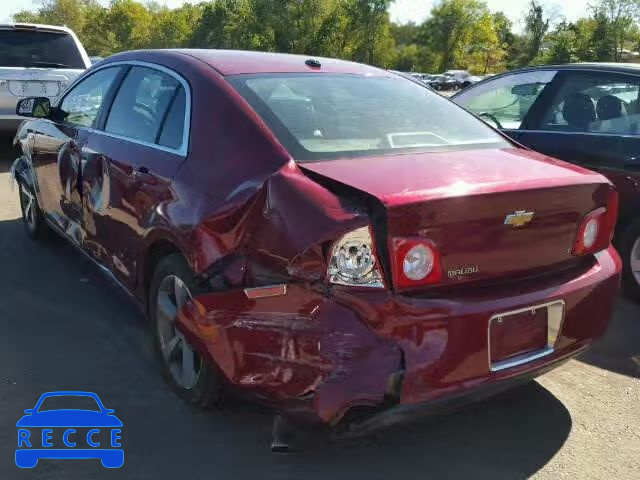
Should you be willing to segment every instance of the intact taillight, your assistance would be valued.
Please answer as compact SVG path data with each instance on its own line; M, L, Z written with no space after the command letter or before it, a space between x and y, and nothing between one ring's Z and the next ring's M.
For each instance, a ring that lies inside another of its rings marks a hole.
M434 243L428 239L420 238L392 238L391 244L394 284L398 287L409 287L437 283L441 281L442 277L442 272L440 262L440 255Z
M583 255L595 253L607 248L611 242L615 228L617 218L618 204L618 195L614 188L610 188L607 206L599 208L587 214L583 219L578 229L572 252L573 255Z

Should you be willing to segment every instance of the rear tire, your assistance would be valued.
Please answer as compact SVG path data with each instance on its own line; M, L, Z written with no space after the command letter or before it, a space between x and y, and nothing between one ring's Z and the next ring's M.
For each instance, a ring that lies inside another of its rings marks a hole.
M35 194L32 188L27 186L23 182L19 182L19 197L23 224L27 233L30 238L35 239L41 238L46 229L46 225Z
M625 227L620 235L618 243L618 249L623 262L622 283L624 292L630 297L636 299L640 299L640 220L636 220Z
M163 376L184 401L201 408L210 408L220 403L221 395L221 381L216 369L210 362L208 357L204 357L193 348L186 338L175 326L176 314L189 299L203 292L193 272L181 254L171 254L161 259L155 268L149 291L149 315L153 329L155 346L162 368Z

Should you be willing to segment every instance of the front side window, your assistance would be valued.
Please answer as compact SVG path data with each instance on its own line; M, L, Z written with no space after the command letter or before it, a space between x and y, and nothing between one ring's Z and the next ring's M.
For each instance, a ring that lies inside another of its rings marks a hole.
M181 83L174 77L164 72L151 68L135 66L131 68L119 89L111 108L105 127L106 132L149 143L159 143L159 138L166 116L175 100L182 89Z
M523 121L534 103L544 89L552 80L557 72L553 71L542 70L503 76L468 89L455 97L452 101L464 107L492 125L499 128L512 129L520 129Z
M640 81L634 77L600 74L573 74L568 77L556 94L549 109L544 116L541 126L542 130L573 132L584 132L608 134L619 134L640 135L640 111L639 107L640 91Z
M64 98L60 105L61 115L64 122L79 126L95 128L97 123L99 114L102 107L104 98L111 87L119 71L119 67L101 69L79 82Z
M240 75L232 78L231 82L269 126L297 161L308 161L353 156L398 153L412 151L429 151L504 146L510 145L485 124L423 86L399 77L379 77L355 75L309 74L262 74L258 75Z

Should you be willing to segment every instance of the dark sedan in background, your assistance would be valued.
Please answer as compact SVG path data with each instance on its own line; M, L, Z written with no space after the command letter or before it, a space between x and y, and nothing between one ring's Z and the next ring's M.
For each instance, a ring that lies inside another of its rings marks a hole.
M536 151L595 170L605 175L618 189L620 196L620 212L614 241L623 259L624 264L623 283L628 293L640 298L640 69L640 64L573 64L569 65L529 68L510 72L485 80L453 96L452 100L468 109L518 142Z

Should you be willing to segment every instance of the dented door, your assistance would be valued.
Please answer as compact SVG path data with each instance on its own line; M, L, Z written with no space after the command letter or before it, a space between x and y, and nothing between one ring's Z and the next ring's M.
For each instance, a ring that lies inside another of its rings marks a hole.
M136 281L137 264L142 253L140 249L144 238L155 218L161 217L164 210L174 197L170 186L171 178L184 160L180 156L123 139L112 137L103 133L93 132L84 147L83 185L84 195L83 211L88 249L92 255L108 268L123 285L133 289Z
M59 124L49 121L42 121L39 125L38 130L33 133L33 146L32 161L36 171L43 209L53 223L66 233L77 245L82 246L83 242L81 175L81 148L86 139L86 133L75 126L66 124Z
M171 188L171 179L183 163L186 152L186 113L186 84L175 74L149 67L135 65L128 70L103 122L101 130L92 132L84 149L85 163L83 167L84 208L87 244L92 254L106 266L123 285L133 290L137 281L138 264L144 253L141 246L152 225L162 223L161 219L174 197Z
M43 211L55 225L65 232L70 239L82 248L86 250L83 170L86 163L84 147L91 133L99 127L107 106L123 71L121 67L107 67L96 71L81 80L56 104L51 118L41 121L34 135L32 157L37 176Z

